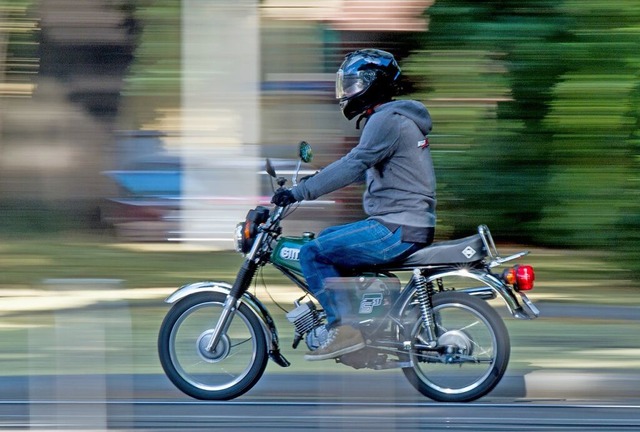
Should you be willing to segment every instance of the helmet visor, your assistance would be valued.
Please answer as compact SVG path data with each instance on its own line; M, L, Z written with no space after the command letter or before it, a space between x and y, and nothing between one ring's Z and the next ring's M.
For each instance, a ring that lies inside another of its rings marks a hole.
M336 78L336 98L339 99L352 97L362 92L368 88L375 78L375 74L370 71L357 71L356 73L346 74L344 73L343 69L339 69Z

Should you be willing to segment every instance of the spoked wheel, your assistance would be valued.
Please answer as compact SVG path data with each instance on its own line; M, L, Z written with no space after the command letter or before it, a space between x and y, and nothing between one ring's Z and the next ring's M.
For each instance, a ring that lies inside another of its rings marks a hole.
M226 296L224 294L207 292L193 295L181 300L173 306L163 321L158 340L159 357L163 368L169 379L184 393L195 398L211 400L222 400L234 398L248 391L262 376L268 359L265 335L258 319L244 303L236 311L230 326L214 350L207 350L207 346L222 311Z
M437 346L435 350L426 349L425 326L419 317L411 332L411 336L414 347L410 355L414 367L402 369L405 375L414 387L424 395L436 401L451 402L468 402L484 396L496 386L504 374L510 357L510 344L508 332L502 320L492 307L482 300L463 293L449 292L441 292L433 296L434 315L436 326ZM420 315L415 309L412 313Z

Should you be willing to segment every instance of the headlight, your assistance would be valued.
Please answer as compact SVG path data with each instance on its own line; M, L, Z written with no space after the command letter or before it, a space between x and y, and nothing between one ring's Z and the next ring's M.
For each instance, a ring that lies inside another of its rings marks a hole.
M241 253L246 254L250 251L256 236L257 232L257 225L253 222L248 219L243 222L239 223L236 227L235 234L235 245L236 251Z
M236 251L246 254L251 250L256 236L258 232L258 227L268 219L269 213L269 209L260 206L249 211L244 222L239 223L236 227L234 237Z
M243 236L243 229L244 223L238 223L235 230L234 237L235 250L238 252L243 252L244 237Z

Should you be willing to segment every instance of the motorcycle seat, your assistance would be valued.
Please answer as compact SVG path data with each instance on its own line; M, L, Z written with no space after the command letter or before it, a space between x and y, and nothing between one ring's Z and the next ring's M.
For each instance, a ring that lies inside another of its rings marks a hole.
M481 235L477 234L465 238L447 241L437 242L432 244L413 253L399 262L395 262L383 267L396 268L410 268L440 265L465 264L477 262L484 258L487 254Z

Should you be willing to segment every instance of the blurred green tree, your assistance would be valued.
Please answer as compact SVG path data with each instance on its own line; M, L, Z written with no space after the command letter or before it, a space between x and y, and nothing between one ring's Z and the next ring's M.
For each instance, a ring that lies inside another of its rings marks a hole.
M428 99L435 119L434 143L439 144L441 134L445 150L436 159L446 168L440 171L440 208L444 226L449 226L456 236L467 232L480 222L499 227L501 238L519 241L530 241L541 218L544 204L549 198L546 190L553 132L543 122L550 109L552 90L567 67L561 60L559 41L567 39L567 18L563 15L560 2L544 0L532 1L498 1L482 2L458 0L440 0L427 10L430 20L429 32L424 35L425 51L415 54L411 59L410 73L424 76L422 97Z
M31 13L34 6L34 0L5 0L0 5L0 84L4 84L0 89L0 98L6 98L30 96L34 79L37 73L39 65L38 50L39 24L38 19Z
M640 66L640 9L635 1L623 0L607 2L549 1L488 1L439 0L426 11L430 19L430 31L422 36L424 49L413 54L406 63L405 70L417 84L414 96L426 100L434 118L434 154L439 167L439 211L446 234L468 233L478 222L494 226L502 240L531 242L543 245L617 249L627 254L627 267L639 269L640 202L638 198Z
M626 0L603 2L583 2L568 0L565 4L566 11L572 18L572 39L562 45L563 61L570 66L554 90L551 111L546 119L546 127L554 131L553 154L548 191L562 199L545 206L541 232L561 244L619 251L629 269L640 270L640 198L638 191L640 108L640 8L637 2Z
M135 18L139 23L142 29L131 70L126 80L124 95L123 113L120 117L120 128L132 130L143 129L157 126L158 118L172 115L170 110L175 110L180 104L182 75L181 70L181 36L182 2L171 0L131 0Z

